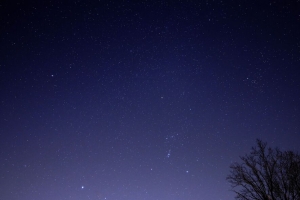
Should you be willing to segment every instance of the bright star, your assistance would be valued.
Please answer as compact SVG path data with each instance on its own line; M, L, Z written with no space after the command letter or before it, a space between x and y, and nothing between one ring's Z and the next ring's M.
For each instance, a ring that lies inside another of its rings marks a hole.
M169 150L167 156L168 159L171 155L171 150Z
M84 186L81 186L81 189L84 189Z

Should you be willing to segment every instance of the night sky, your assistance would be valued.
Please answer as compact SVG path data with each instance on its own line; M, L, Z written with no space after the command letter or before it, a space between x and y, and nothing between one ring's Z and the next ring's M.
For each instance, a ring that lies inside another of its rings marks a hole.
M296 151L300 150L300 0L272 1L221 0L185 1L103 1L5 1L0 3L0 154L0 200L230 200L235 196L226 180L230 164L239 160L239 156L248 153L258 137L272 146Z

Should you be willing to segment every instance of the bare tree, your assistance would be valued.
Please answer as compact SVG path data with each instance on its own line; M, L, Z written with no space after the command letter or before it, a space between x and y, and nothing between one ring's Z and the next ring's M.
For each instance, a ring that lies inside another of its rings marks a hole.
M257 146L252 148L252 150L249 155L241 157L242 163L235 163L230 166L231 169L230 174L227 179L231 185L232 189L236 194L236 199L243 200L300 200L300 155L292 151L281 151L278 149L267 148L267 143L262 142L261 140L257 140Z

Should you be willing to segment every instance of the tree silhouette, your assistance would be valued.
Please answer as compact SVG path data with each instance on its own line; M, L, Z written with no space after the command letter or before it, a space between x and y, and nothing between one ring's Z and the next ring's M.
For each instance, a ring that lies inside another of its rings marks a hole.
M235 163L230 166L231 169L230 174L227 179L231 185L232 189L236 194L236 199L245 200L300 200L300 155L292 151L281 151L278 149L267 148L267 143L262 142L261 140L257 140L257 146L252 148L252 150L249 155L240 157L243 163Z

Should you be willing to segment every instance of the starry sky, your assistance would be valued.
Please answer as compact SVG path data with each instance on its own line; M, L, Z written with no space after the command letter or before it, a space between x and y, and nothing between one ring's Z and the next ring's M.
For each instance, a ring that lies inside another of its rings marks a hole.
M300 0L273 1L197 0L149 1L145 0L135 1L86 1L82 0L50 1L5 1L0 2L0 161L0 199L7 200L227 200L235 198L226 180L230 164L239 160L239 156L248 153L258 137L267 142L271 147L300 151Z

